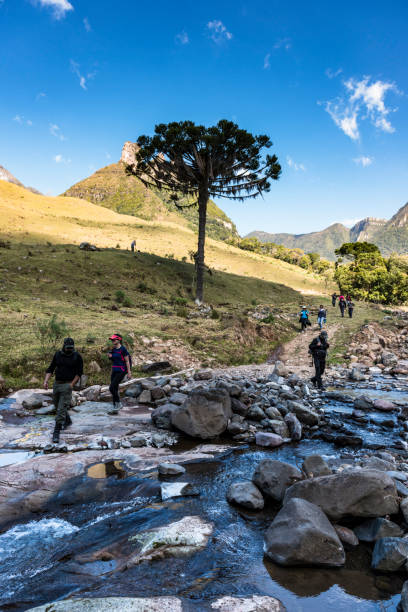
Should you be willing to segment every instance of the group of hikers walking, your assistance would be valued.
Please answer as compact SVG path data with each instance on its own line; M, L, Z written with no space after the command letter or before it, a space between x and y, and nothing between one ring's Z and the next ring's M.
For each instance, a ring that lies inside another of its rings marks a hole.
M347 309L348 311L349 318L352 318L353 314L354 306L354 302L353 304L352 299L348 294L345 298L342 294L338 296L334 292L331 297L332 299L332 306L335 307L338 298L338 303L341 314L341 317L345 318L344 317L345 310Z
M83 359L79 352L75 350L75 344L73 339L69 337L64 339L62 350L57 350L45 374L44 388L48 389L49 378L55 373L55 378L53 386L53 402L56 409L55 427L53 434L53 442L59 444L60 432L72 424L68 411L71 405L72 393L74 387L80 379L83 373ZM131 377L131 358L126 348L122 343L122 335L114 334L109 338L111 346L107 356L112 363L111 380L109 388L112 398L113 405L107 414L117 414L122 407L119 392L119 385L126 376Z

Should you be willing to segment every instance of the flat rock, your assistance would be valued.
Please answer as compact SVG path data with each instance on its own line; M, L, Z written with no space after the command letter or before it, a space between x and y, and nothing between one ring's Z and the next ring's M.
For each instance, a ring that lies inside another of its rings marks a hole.
M324 567L338 567L345 564L345 555L343 547L336 532L325 515L319 507L303 499L293 498L286 503L274 519L265 536L265 554L275 562L285 566L312 565Z
M293 465L280 461L269 459L265 459L260 462L255 471L252 479L255 484L265 495L278 502L282 502L286 489L303 478L302 473Z
M302 498L319 506L328 517L334 520L338 520L346 516L365 517L377 517L398 512L399 505L397 492L394 480L382 472L375 470L363 470L359 469L302 481L291 486L285 493L284 503L294 498Z
M188 556L206 547L208 542L209 537L213 531L213 525L197 516L186 516L180 520L164 526L146 531L129 538L129 541L137 541L141 546L141 550L127 561L127 567L131 567L138 564L143 561L149 561L157 559L162 559L166 557L181 557Z
M45 604L36 608L32 608L27 612L130 612L182 612L182 601L174 597L131 598L125 597L109 597L107 598L94 598L88 599L84 598L76 599L69 599L65 601L58 601Z
M211 609L218 610L221 612L286 612L286 609L280 601L272 597L258 595L254 595L250 597L238 597L226 596L216 601L211 604Z
M164 462L166 463L163 463L159 464L158 469L159 474L164 475L179 475L185 473L186 471L185 467L182 466L178 464Z
M239 505L252 510L261 510L264 506L264 500L262 495L258 488L251 482L247 481L243 481L241 482L236 482L231 484L227 492L227 498L228 502Z
M386 537L377 540L373 551L371 567L376 570L387 571L400 571L408 559L408 540L406 539L395 537Z
M373 404L373 407L377 410L384 411L386 412L395 410L398 408L393 402L383 399L376 399Z

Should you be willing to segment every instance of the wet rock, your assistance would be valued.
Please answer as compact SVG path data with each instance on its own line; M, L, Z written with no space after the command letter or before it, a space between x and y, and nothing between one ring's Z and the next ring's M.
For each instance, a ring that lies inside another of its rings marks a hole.
M285 492L284 503L294 498L302 498L321 507L327 516L334 520L338 520L345 516L366 517L377 517L397 513L399 505L395 482L383 472L375 470L351 470L349 471L299 482L293 485Z
M255 471L252 479L256 486L267 496L280 503L284 497L286 489L303 478L302 473L295 467L287 463L270 459L265 459L260 462Z
M273 597L257 595L254 595L250 597L238 597L226 596L211 604L211 609L218 610L221 612L286 612L286 609L281 602Z
M333 526L340 540L349 547L353 547L359 545L359 540L355 534L352 530L346 527L334 524Z
M157 428L161 429L170 430L172 427L171 422L171 418L172 414L178 407L177 405L170 403L165 403L157 408L151 413L151 417L152 421Z
M357 409L363 410L367 410L371 409L373 405L373 401L369 397L365 395L361 395L361 396L356 398L354 401L354 407Z
M403 530L395 523L384 518L378 518L366 521L354 529L354 532L359 539L360 540L366 542L374 542L385 537L401 537L403 534Z
M401 612L408 612L408 580L404 582L404 583L401 594L401 599L400 604Z
M258 488L251 482L245 481L241 482L236 482L231 484L227 492L227 502L239 505L252 510L261 510L264 506L264 500L262 495Z
M384 411L386 412L390 411L395 410L398 408L394 403L384 399L378 399L374 401L373 406L376 410Z
M408 540L397 537L387 537L377 540L373 551L371 567L376 570L387 571L399 571L404 565L408 558Z
M293 413L289 413L283 418L288 427L290 436L293 441L300 441L302 437L302 426L298 418Z
M247 418L254 421L261 421L265 418L265 414L263 410L259 405L255 404L254 405L250 407L247 414Z
M28 612L112 612L116 611L125 612L182 612L182 601L174 597L161 597L141 598L119 597L108 597L106 598L89 598L69 599L65 601L59 601L48 603L38 607L30 609Z
M26 409L37 409L42 407L43 403L43 397L39 395L32 394L24 399L22 402L23 407ZM49 400L48 396L46 399Z
M277 434L265 432L256 432L255 437L255 441L256 445L266 447L276 447L281 446L284 442L283 438Z
M231 401L227 392L223 390L193 390L183 405L179 407L171 413L171 422L174 427L193 437L197 437L203 439L207 439L218 436L226 430L228 425L229 420L232 416L231 405Z
M45 406L36 410L35 409L35 414L41 416L54 414L56 411L55 406L52 404Z
M158 469L159 474L164 475L178 475L182 474L186 472L186 468L181 465L173 463L168 463L167 462L159 464Z
M126 397L137 398L142 393L143 389L141 384L139 383L135 383L137 384L133 384L126 389L125 394Z
M289 400L288 405L289 411L293 412L302 424L310 425L311 426L318 425L319 421L319 416L314 410L299 402Z
M166 446L170 446L177 443L178 439L177 435L174 433L155 433L151 438L151 444L156 448L160 449Z
M140 551L128 560L127 565L128 568L147 560L162 559L166 557L181 557L188 556L203 549L207 546L208 540L213 531L213 527L211 523L205 521L197 516L187 516L176 522L138 534L130 538L129 541L135 541L141 544L142 547Z
M248 424L245 422L244 417L242 417L238 415L234 415L230 422L229 423L227 429L228 433L229 433L233 436L245 433L248 429Z
M390 470L386 472L391 478L404 482L408 479L408 474L405 472L398 471L392 470Z
M365 375L364 375L359 367L356 366L352 368L350 375L350 379L354 381L361 381L365 380Z
M171 498L189 496L194 496L199 495L199 491L189 483L176 482L174 483L168 482L170 483L162 483L161 488L161 496L163 501Z
M239 400L235 398L231 398L231 406L232 412L242 416L246 416L248 412L249 408L249 407Z
M137 448L147 446L147 440L145 435L141 434L138 434L133 436L129 439L130 445L133 448Z
M320 455L311 455L306 457L302 465L302 469L308 478L318 477L332 474L332 471L328 465Z
M325 515L319 507L303 499L293 498L286 503L277 515L265 535L265 553L275 562L283 566L312 565L327 567L338 567L345 564L345 555L343 547L336 532Z

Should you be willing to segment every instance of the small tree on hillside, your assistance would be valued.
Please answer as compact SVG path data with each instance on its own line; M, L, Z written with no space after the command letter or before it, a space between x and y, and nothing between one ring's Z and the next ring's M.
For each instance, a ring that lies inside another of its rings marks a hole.
M128 171L139 177L144 184L169 191L174 202L180 208L187 206L179 203L180 196L187 196L193 200L188 206L198 206L199 219L197 259L196 301L200 303L203 299L205 236L208 201L210 197L223 197L242 201L256 196L270 190L271 184L270 180L277 180L282 172L276 155L264 155L264 150L271 147L272 143L267 135L253 135L227 120L220 120L216 126L207 127L188 121L156 125L154 137L140 136L137 141L139 148L136 166L128 166Z

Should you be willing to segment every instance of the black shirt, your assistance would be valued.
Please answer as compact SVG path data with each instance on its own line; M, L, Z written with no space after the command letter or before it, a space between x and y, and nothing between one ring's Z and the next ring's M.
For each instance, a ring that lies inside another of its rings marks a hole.
M318 357L318 358L322 358L326 357L326 354L330 344L325 341L323 341L318 337L313 340L309 346L309 350L311 351L312 355Z
M82 376L83 372L83 360L81 355L75 351L69 355L60 350L56 352L50 365L46 372L52 374L55 370L55 376L57 381L71 382L76 376Z

